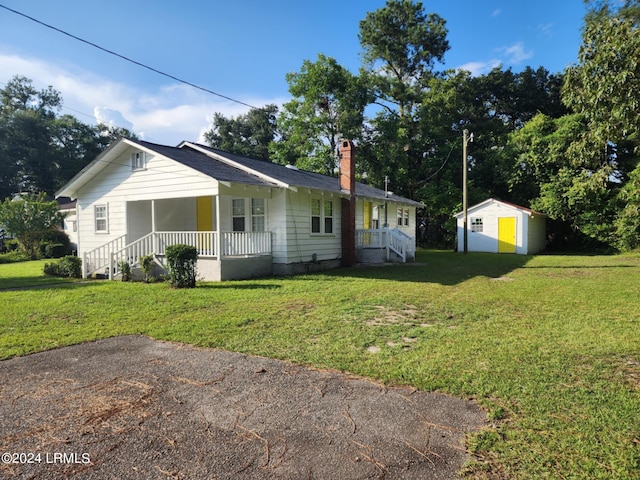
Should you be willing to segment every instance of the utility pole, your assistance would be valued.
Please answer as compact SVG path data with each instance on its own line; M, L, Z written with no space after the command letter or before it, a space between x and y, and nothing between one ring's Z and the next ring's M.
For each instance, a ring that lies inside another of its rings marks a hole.
M465 128L463 131L463 218L464 216L463 225L463 251L465 255L468 251L468 214L467 210L468 206L467 195L467 172L468 168L467 163L467 144L473 141L473 134L469 135L469 131Z

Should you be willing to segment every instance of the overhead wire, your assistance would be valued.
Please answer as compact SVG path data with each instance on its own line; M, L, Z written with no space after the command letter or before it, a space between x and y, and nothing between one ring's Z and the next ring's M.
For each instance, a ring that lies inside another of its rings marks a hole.
M213 95L250 108L259 110L260 108L247 103L219 93L160 70L121 54L113 51L54 26L46 23L33 17L1 4L0 7L15 14L30 20L38 24L98 49L104 52L114 56L148 70L194 88Z

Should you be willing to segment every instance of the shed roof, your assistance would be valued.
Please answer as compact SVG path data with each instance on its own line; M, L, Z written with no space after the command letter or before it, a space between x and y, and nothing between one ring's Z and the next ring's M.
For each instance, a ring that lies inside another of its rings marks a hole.
M546 217L545 213L538 212L526 207L521 206L513 203L499 200L493 198L489 198L489 199L468 208L468 213L479 210L483 208L492 203L496 203L525 212L528 216L542 216ZM457 218L462 216L465 212L459 212L453 215Z

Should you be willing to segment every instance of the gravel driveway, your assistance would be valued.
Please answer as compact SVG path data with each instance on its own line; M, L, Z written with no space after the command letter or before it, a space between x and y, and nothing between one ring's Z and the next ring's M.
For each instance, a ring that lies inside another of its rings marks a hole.
M419 392L408 388L389 388L369 380L329 371L320 371L280 361L228 352L157 341L141 336L123 336L0 361L0 477L32 479L334 479L453 479L467 458L463 443L466 433L485 425L485 413L472 402L440 394Z

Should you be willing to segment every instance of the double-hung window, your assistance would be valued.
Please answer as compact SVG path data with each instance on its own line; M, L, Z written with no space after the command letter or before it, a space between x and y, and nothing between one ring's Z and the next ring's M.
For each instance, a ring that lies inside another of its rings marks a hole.
M398 208L397 211L397 225L400 226L409 226L409 219L410 217L409 208Z
M133 171L146 169L146 157L145 152L140 151L131 153L131 170Z
M265 199L258 198L248 199L240 198L238 199L232 199L232 230L235 232L243 232L250 228L250 231L266 231L266 204Z
M265 199L260 199L255 198L251 200L251 211L252 231L265 231Z
M235 232L245 232L245 199L232 199L232 230Z
M471 231L474 232L483 232L483 219L478 217L474 218L472 216L471 221Z
M311 198L311 233L318 234L329 234L333 233L333 200L323 200L315 198Z
M96 232L107 233L108 231L108 205L94 205L95 230Z

